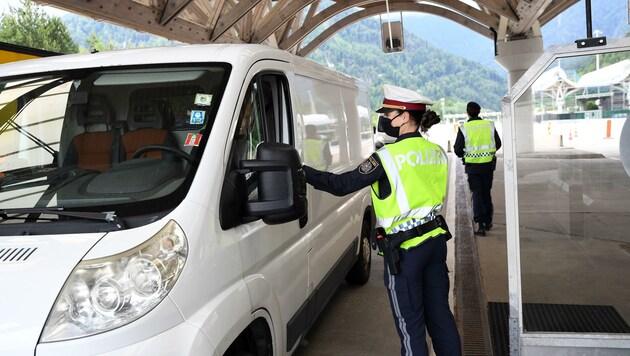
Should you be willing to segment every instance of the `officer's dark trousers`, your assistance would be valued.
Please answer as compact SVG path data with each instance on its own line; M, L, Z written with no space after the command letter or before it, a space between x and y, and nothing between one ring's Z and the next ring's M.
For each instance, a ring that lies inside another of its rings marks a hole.
M491 192L493 180L493 173L473 174L468 173L468 181L470 190L472 194L473 210L473 220L480 223L491 224L493 219L493 205L491 196Z
M434 350L437 356L461 355L461 342L454 318L448 305L449 282L448 270L446 264L446 241L442 235L428 240L416 247L409 250L402 250L401 272L395 275L390 275L386 264L384 277L397 330L401 340L401 355L410 356L423 356L428 355L428 348L426 342L425 324L431 338Z

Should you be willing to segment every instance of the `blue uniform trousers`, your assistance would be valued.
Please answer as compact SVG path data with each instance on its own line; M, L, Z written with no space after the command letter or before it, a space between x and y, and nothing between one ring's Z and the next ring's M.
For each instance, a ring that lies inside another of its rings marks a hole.
M440 235L408 250L401 249L402 258L401 265L401 271L395 275L391 275L386 265L384 276L385 286L387 287L395 323L401 342L401 355L408 356L423 356L428 355L425 330L427 330L431 338L434 350L437 356L461 355L461 342L454 318L448 303L449 283L448 270L446 264L446 242L444 237Z
M474 174L468 173L468 178L469 188L472 194L473 212L473 220L476 222L486 224L492 224L493 218L493 206L491 192L493 181L493 173Z

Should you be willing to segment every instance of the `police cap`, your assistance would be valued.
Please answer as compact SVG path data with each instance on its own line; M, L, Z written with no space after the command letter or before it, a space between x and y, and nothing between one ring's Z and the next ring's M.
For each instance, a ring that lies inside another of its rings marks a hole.
M405 111L412 110L426 110L426 105L433 105L433 101L412 90L387 84L383 84L384 100L382 106L375 112L380 113L385 113L394 110L401 110Z

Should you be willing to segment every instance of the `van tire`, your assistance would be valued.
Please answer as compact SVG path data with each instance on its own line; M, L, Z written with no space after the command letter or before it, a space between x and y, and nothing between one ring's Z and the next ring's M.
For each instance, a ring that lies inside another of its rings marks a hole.
M368 219L363 219L359 243L360 246L357 260L348 273L345 278L348 283L356 285L363 285L368 282L371 270L371 260L370 237L370 224Z
M226 351L223 355L228 356L271 356L273 353L273 347L272 343L271 332L263 318L258 318L251 323L238 337Z

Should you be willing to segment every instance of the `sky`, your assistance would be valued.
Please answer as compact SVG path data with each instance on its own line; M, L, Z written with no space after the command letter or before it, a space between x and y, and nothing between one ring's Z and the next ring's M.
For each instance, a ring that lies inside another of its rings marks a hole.
M17 8L20 7L20 0L0 0L0 14L9 13L9 7ZM68 13L58 9L51 6L41 6L48 14L56 16L62 16Z

